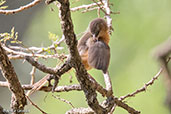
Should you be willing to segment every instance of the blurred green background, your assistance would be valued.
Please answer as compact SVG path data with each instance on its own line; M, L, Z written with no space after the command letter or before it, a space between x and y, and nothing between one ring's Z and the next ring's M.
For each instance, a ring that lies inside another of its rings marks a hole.
M154 48L169 37L171 33L171 0L110 0L110 2L114 4L111 11L120 11L120 14L116 15L112 15L114 31L112 34L110 43L111 51L111 59L109 69L110 75L112 79L114 94L116 96L122 96L132 92L141 87L147 82L158 72L159 68L157 61L154 58L152 52ZM23 37L23 43L29 46L47 46L51 44L51 42L48 38L48 32L54 33L61 37L60 21L58 15L58 10L54 4L42 7L33 17L29 26L26 32ZM165 96L166 95L162 75L152 86L150 86L146 91L126 100L128 104L138 110L143 114L169 114L169 110L167 108L164 104ZM75 92L55 93L50 93L38 92L31 96L31 99L40 107L46 112L50 114L64 114L68 110L72 108L69 105L52 97L52 95L60 95L60 97L65 99L71 101L75 107L88 107L83 92ZM72 12L72 17L74 25L74 29L76 34L82 33L86 30L88 25L91 20L97 17L97 12L93 11L85 13L77 12ZM69 76L72 75L73 77L73 83L78 83L75 78L75 74L72 70L71 72L64 75L61 79L59 85L69 85ZM96 70L92 70L88 72L93 75L96 80L104 86L103 77L101 71ZM72 4L72 0L70 0L71 4L71 8L79 5L91 3L91 0L82 0L76 3ZM29 104L26 109L30 110L30 114L40 113L39 111ZM127 112L121 108L117 107L114 114L127 114ZM22 75L24 71L28 70L28 66L24 65L17 66L22 73L17 73ZM53 60L48 63L44 63L49 66L55 66L55 60ZM42 77L46 74L39 73L35 73L38 78ZM98 94L100 102L104 99L99 95ZM101 17L104 17L103 12L101 12ZM23 79L24 83L29 81L26 81ZM29 65L29 71L31 68ZM78 40L80 37L78 35ZM30 74L25 74L28 76Z

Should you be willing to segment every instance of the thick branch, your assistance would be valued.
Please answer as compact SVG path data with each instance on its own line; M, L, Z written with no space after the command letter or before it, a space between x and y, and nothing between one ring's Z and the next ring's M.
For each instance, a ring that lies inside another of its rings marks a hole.
M133 114L139 114L139 111L137 111L123 102L117 98L114 98L112 95L112 99L109 99L111 103L112 102L115 102L117 106L124 108L124 109ZM54 92L67 92L75 90L78 91L82 91L81 86L79 85L71 85L67 86L60 86L56 87ZM98 91L103 95L105 96L107 93L107 92L102 86L98 85L98 83L93 81L95 80L93 78L89 78L94 82L95 85L92 85ZM49 86L42 86L38 91L50 92L52 90L52 86L48 87ZM22 87L26 90L30 90L34 88L34 85L22 85ZM0 86L3 87L7 87L8 85L8 83L6 82L0 82ZM85 109L86 108L81 108L80 110L80 108L75 112L83 113L83 109L84 111ZM94 114L94 111L92 111L92 110L88 108L84 113L87 112L89 112L91 114L93 112L93 114ZM105 103L109 101L106 101L103 103L103 106L107 106L105 105L104 104L107 104ZM75 111L75 109L71 110L74 111ZM110 100L114 100L112 101ZM68 112L70 112L69 110Z
M8 86L11 91L13 95L13 98L11 104L11 108L15 111L16 111L16 113L14 114L23 114L23 112L20 110L23 110L25 105L26 105L26 100L23 88L22 88L20 83L17 77L17 76L16 72L15 72L13 67L6 54L4 50L1 45L0 43L0 65L2 72L2 73L4 77L7 81L9 84ZM17 112L17 111L17 110L20 111L22 112Z
M62 28L64 36L65 36L65 40L69 50L71 57L71 61L72 59L71 65L75 68L77 76L77 78L84 92L87 99L88 105L98 114L103 114L107 113L105 109L101 106L100 106L98 101L96 97L97 96L96 91L91 86L92 82L89 80L87 72L84 67L82 63L81 64L81 59L78 52L77 47L77 42L75 34L73 30L73 24L71 18L69 0L57 0L60 2L59 6L59 10L61 21Z
M71 69L70 63L70 59L67 60L60 68L56 68L56 69L49 67L44 66L46 65L41 64L37 61L32 58L33 57L26 56L25 58L30 64L38 69L43 72L46 73L57 75L59 76L63 74Z
M79 85L67 85L65 86L59 86L55 88L55 92L67 92L75 90L78 91L82 91L81 88L81 86ZM52 88L52 86L43 86L38 90L40 91L51 92ZM22 85L22 88L25 90L30 90L34 88L34 85ZM8 82L4 82L0 81L0 87L8 87Z
M31 57L27 56L24 58L33 66L34 66L41 71L45 73L54 74L55 74L55 69L53 68L47 67L44 65L39 63Z

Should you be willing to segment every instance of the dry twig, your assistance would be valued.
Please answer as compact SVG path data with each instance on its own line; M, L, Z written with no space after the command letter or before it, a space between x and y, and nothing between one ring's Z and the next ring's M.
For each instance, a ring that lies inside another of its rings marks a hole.
M43 114L49 114L44 111L34 103L32 101L27 95L26 97L32 105L36 108Z
M66 100L67 99L64 99L54 95L52 95L53 97L64 102L68 104L73 108L75 108L71 102Z
M26 5L20 7L20 8L9 10L0 10L0 14L7 14L5 15L9 14L12 14L20 12L26 9L28 9L36 5L42 1L40 0L35 0L30 3Z
M98 3L92 3L87 5L83 5L69 9L73 12L78 11L82 9L83 9L87 10L96 6L98 5L96 4L101 5L101 2L96 2Z
M135 92L125 95L126 96L122 96L118 99L120 100L124 100L129 97L134 97L135 95L144 91L146 91L147 87L151 85L155 82L155 79L156 81L162 72L164 70L161 68L155 76L147 83L145 85L139 89L138 88Z

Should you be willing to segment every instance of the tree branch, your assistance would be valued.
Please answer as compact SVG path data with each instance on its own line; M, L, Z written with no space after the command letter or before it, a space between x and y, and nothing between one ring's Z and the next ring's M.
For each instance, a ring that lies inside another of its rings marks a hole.
M31 57L27 56L25 56L25 58L27 61L28 62L33 66L34 66L41 71L45 73L54 74L56 73L55 69L50 67L46 67L45 65L38 63L39 62L35 60Z
M69 9L73 12L78 11L81 9L86 9L87 10L95 6L97 6L97 4L101 5L101 2L96 2L98 3L93 3L85 5L83 5Z
M79 85L74 84L76 85L69 85L63 86L59 86L55 88L55 92L67 92L75 90L78 91L82 91L81 86ZM52 90L52 86L42 86L41 89L40 87L38 91L51 92ZM30 90L34 88L34 85L22 85L22 88L25 90ZM9 83L8 85L8 82L4 82L0 81L0 87L8 87Z
M3 108L3 106L2 108L0 104L0 114L10 114L6 112Z
M29 8L30 8L36 5L42 1L40 0L35 0L30 3L26 5L22 6L19 8L11 10L0 10L0 14L5 14L5 15L17 13Z
M109 33L111 34L114 29L113 30L112 23L111 12L109 4L109 0L102 0L104 4L104 8L106 12L106 15L105 15L109 29L110 29Z
M69 50L72 62L71 61L71 66L75 68L76 72L76 75L79 82L84 92L87 99L88 105L98 114L105 114L107 113L105 109L101 106L100 106L98 101L96 97L97 95L96 90L91 87L92 82L89 80L87 72L84 67L81 61L81 59L78 52L77 47L77 42L75 34L73 30L73 24L71 18L69 1L67 0L58 0L60 4L58 4L59 10L59 14L60 16L63 33L65 37L65 40Z
M11 102L11 107L14 111L14 114L22 114L24 113L20 110L23 110L25 105L27 104L23 88L22 88L20 83L17 77L17 76L16 72L15 72L13 67L7 56L5 51L2 47L0 43L0 65L2 72L2 73L4 77L7 81L9 84L8 86L10 90L12 93L13 98ZM21 112L18 112L19 111Z
M126 110L131 114L140 114L140 111L137 111L133 108L123 102L117 98L114 98L115 103L120 107L121 107Z
M146 91L147 87L151 85L155 82L155 79L156 81L162 72L164 70L161 68L155 76L147 83L142 87L141 88L136 90L135 92L128 94L124 96L122 96L118 99L121 100L125 100L126 98L133 97L137 94L142 92Z

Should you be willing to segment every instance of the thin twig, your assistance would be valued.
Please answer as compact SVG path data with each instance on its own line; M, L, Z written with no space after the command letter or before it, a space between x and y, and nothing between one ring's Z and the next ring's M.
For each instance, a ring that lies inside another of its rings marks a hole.
M78 11L82 9L88 10L89 9L95 6L97 6L97 4L101 5L101 2L96 2L98 3L87 4L89 5L83 5L69 9L73 12Z
M84 13L95 10L98 10L100 8L98 7L94 7L92 8L86 9L80 12Z
M22 51L28 51L28 49L34 51L38 51L34 53L36 53L39 54L46 51L47 50L51 50L55 48L55 46L54 48L54 44L50 45L52 46L46 47L32 47L34 46L26 48L25 48L17 46L9 46L10 49ZM59 46L57 47L56 48L57 50L61 50L65 48Z
M121 107L126 110L131 114L140 114L140 111L138 111L126 104L122 101L115 97L114 100L117 105L117 106Z
M49 75L44 76L41 80L40 80L34 84L32 89L27 92L26 95L28 96L32 94L36 91L37 91L46 84L47 80L49 77Z
M67 100L54 95L52 95L53 97L64 102L68 104L73 108L75 108L71 102Z
M124 100L129 97L134 97L135 95L144 91L146 91L147 87L151 85L155 82L155 79L156 81L162 72L163 70L161 67L160 69L156 75L147 83L142 87L141 88L136 90L135 92L128 94L124 96L122 96L118 99L120 100Z
M113 30L112 24L111 11L110 7L109 6L109 0L102 0L104 4L104 8L106 13L105 18L106 16L107 23L110 31L108 32L111 34Z
M108 15L104 9L102 9L104 8L99 5L101 4L98 4L99 3L94 0L92 0L93 2L97 4L97 6L102 10L100 11L103 11L105 15Z
M110 113L108 114L113 114L113 113L115 110L117 105L115 103L114 106L112 108Z
M36 67L33 66L31 72L30 71L31 79L30 84L33 85L35 81L35 77Z
M16 55L20 55L20 57L26 57L24 56L34 57L45 58L43 59L51 58L55 59L61 57L57 54L52 55L48 55L39 54L33 53L35 54L22 52L15 51L11 49L10 49L7 47L3 46L3 47L7 52L8 53Z
M0 10L0 14L7 14L5 15L9 14L12 14L20 12L24 10L32 7L36 5L42 1L40 0L35 0L30 3L26 5L22 6L19 8L11 10Z
M36 108L43 114L49 114L44 111L34 103L32 101L27 95L26 97L32 105Z
M100 8L98 8L97 13L99 19L100 17Z

